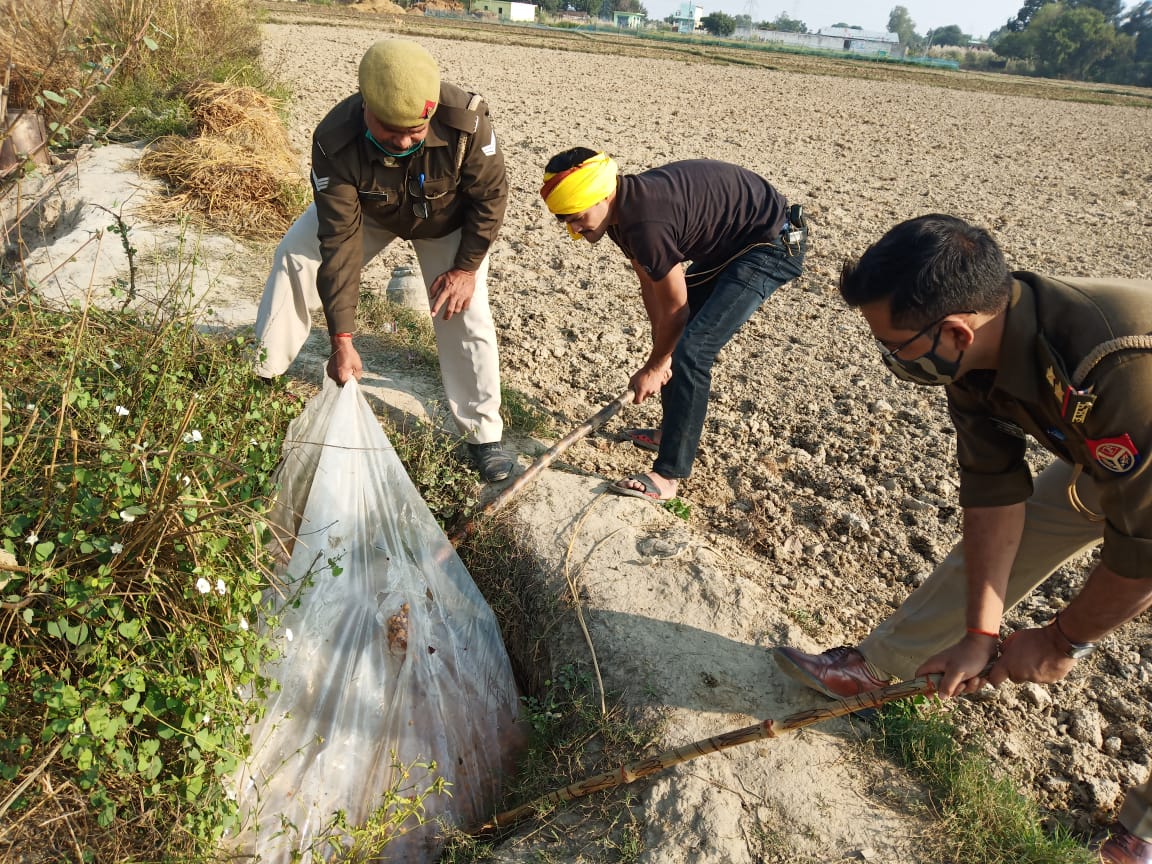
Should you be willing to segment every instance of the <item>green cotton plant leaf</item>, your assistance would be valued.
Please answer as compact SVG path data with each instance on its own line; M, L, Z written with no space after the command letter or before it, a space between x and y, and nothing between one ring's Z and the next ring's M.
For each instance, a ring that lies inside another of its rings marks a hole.
M157 43L151 38L146 36L142 39L143 43L148 50L153 52L157 51L159 47Z
M68 105L67 99L66 99L53 91L45 90L41 92L45 100L62 105Z
M51 541L44 541L37 544L34 551L36 559L41 562L46 561L51 555L55 549L55 544Z

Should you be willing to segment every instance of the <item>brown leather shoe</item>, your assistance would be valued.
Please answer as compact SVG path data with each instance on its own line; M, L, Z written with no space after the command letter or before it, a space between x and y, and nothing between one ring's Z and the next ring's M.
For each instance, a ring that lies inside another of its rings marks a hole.
M778 647L773 650L774 659L781 670L795 680L832 698L845 698L886 686L890 682L878 676L877 672L854 647L843 646L830 649L818 655L807 654L790 647Z
M1100 861L1104 864L1152 864L1152 843L1135 836L1118 823L1111 827L1111 835L1099 848Z

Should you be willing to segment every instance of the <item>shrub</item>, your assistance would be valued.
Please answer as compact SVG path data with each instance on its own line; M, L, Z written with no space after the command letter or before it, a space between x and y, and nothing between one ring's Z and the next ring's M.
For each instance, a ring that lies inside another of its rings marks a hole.
M82 849L88 860L111 861L148 856L199 854L211 847L237 816L225 782L248 746L244 732L266 683L259 670L272 654L257 621L267 586L259 519L291 403L254 380L241 343L209 340L181 321L144 320L122 313L50 309L26 299L8 305L0 338L0 485L0 672L0 805L8 811L6 840L19 848Z

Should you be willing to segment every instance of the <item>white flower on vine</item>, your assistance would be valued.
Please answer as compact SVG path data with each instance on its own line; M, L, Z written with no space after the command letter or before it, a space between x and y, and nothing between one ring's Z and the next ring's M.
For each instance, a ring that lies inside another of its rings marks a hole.
M201 432L197 429L194 429L189 432L186 432L183 436L183 441L187 444L198 443L203 440Z
M196 580L195 586L197 591L202 594L208 594L211 590L211 585L206 578L201 577Z
M120 518L125 522L129 523L134 522L136 518L135 514L131 513L127 510L122 510L119 514Z
M129 409L121 405L117 405L115 408L115 413L120 416L125 417L129 415L130 413Z
M240 629L244 631L248 631L249 627L248 620L244 617L239 618L239 625Z
M110 552L114 555L120 554L123 550L122 544L118 542L114 542L110 547Z
M28 545L32 545L36 544L39 540L38 536L35 532L32 532L26 537L25 541Z
M215 589L218 594L222 596L226 594L227 590L227 587L225 583L221 578L216 581Z

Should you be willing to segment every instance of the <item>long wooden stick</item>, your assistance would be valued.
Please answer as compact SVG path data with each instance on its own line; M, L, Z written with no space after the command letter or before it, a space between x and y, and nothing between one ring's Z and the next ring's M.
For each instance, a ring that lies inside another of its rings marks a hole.
M699 757L752 742L777 737L783 733L863 710L877 707L891 701L933 693L938 689L941 675L933 674L920 677L834 702L830 705L794 713L779 720L767 719L757 724L696 741L620 767L614 771L590 777L496 816L473 833L482 834L506 827L546 807L630 783Z
M633 399L635 393L629 388L611 402L607 404L539 457L511 484L470 517L467 522L453 533L449 538L453 546L457 546L473 532L477 519L496 512L534 480L537 476L571 446L601 426L622 409L622 407Z

